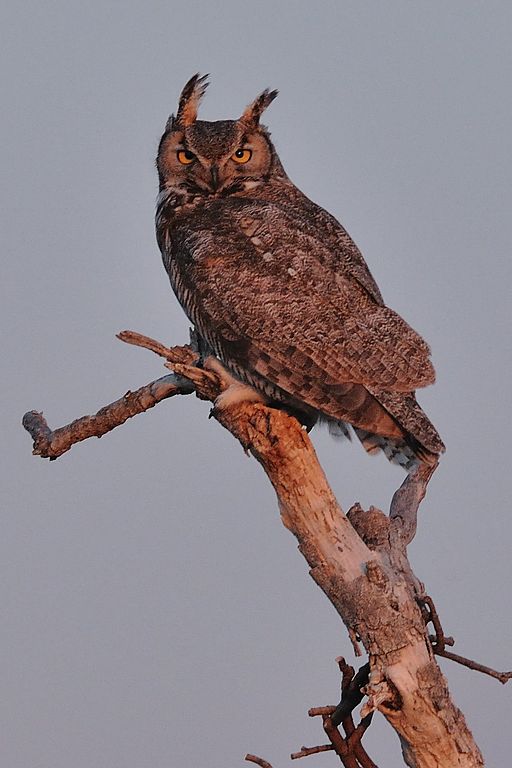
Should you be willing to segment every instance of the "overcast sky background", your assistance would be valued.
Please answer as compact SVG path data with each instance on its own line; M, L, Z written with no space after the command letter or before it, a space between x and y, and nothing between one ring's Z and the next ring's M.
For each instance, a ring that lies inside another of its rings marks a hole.
M197 70L213 76L201 115L207 119L234 118L267 85L281 92L265 116L286 169L297 185L341 220L361 248L388 304L401 313L431 344L439 381L419 398L447 443L447 451L422 507L418 534L410 552L413 567L435 600L447 633L457 637L457 651L501 669L512 668L510 475L511 381L511 55L512 6L509 2L417 1L178 2L18 1L2 9L2 167L3 269L1 305L3 392L1 586L1 763L8 768L141 768L241 766L249 750L283 768L291 751L323 741L320 724L307 718L307 708L338 700L337 654L353 659L347 635L327 600L311 580L294 541L279 520L274 494L260 468L208 414L209 406L191 397L167 401L100 440L83 443L53 464L31 456L31 443L19 422L28 409L43 409L52 427L62 425L165 373L158 358L115 340L115 332L129 327L172 344L188 340L188 323L171 292L154 238L155 155L160 133L185 81ZM490 767L509 763L512 687L442 662L456 703L463 709ZM357 444L337 444L319 430L313 439L343 509L357 501L386 507L403 474L381 457L370 459ZM398 739L380 716L365 741L380 768L401 765ZM308 760L320 768L337 764L327 753Z

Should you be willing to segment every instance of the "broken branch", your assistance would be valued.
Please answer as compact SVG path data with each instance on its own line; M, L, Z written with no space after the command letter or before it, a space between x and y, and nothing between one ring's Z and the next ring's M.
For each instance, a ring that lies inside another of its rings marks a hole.
M421 599L424 608L426 612L426 624L432 623L435 633L433 636L429 635L433 650L435 654L442 657L453 661L475 671L480 672L500 681L502 684L506 684L512 677L512 671L506 672L500 672L490 667L455 653L446 650L446 646L452 646L456 643L452 637L446 637L436 608L432 598L425 594Z
M254 763L260 766L260 768L272 768L272 765L267 761L262 758L252 754L246 754L245 759L246 761Z
M128 419L153 407L162 400L178 394L189 394L194 391L193 385L186 378L173 374L169 374L140 388L133 392L129 391L119 399L101 408L96 414L85 416L75 420L69 424L54 430L50 429L42 412L30 411L23 416L22 425L30 434L33 440L33 454L54 460L66 452L75 444L91 437L100 437L127 421Z

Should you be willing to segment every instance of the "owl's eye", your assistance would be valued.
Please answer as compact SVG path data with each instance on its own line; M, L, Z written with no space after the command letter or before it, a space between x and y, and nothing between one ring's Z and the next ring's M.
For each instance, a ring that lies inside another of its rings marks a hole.
M182 164L187 165L191 164L195 159L195 155L191 152L187 150L177 150L177 157L178 161Z
M248 149L239 148L232 156L232 160L239 164L245 164L251 159L252 155L252 151Z

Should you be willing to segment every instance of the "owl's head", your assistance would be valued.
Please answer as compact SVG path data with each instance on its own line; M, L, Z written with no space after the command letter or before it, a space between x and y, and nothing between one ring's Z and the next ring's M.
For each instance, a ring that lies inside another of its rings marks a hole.
M186 84L181 94L177 114L170 117L160 142L157 159L160 189L172 188L200 196L225 195L252 188L266 182L272 177L285 175L267 130L259 122L262 113L277 95L277 91L265 90L248 106L238 120L225 120L212 122L197 120L198 107L208 85L207 77L196 74Z

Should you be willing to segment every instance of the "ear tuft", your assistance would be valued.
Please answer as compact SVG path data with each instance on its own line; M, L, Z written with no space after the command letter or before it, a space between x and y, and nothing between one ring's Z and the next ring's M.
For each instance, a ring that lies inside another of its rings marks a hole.
M165 126L164 133L167 133L173 131L176 123L176 119L174 114L171 114L168 119Z
M254 129L258 127L259 122L261 115L272 102L278 94L277 90L270 91L269 89L265 89L245 110L241 116L240 120L247 128Z
M187 82L182 91L180 97L178 110L176 118L172 119L171 127L186 127L192 125L197 118L199 104L209 84L207 80L209 74L201 76L198 72Z

